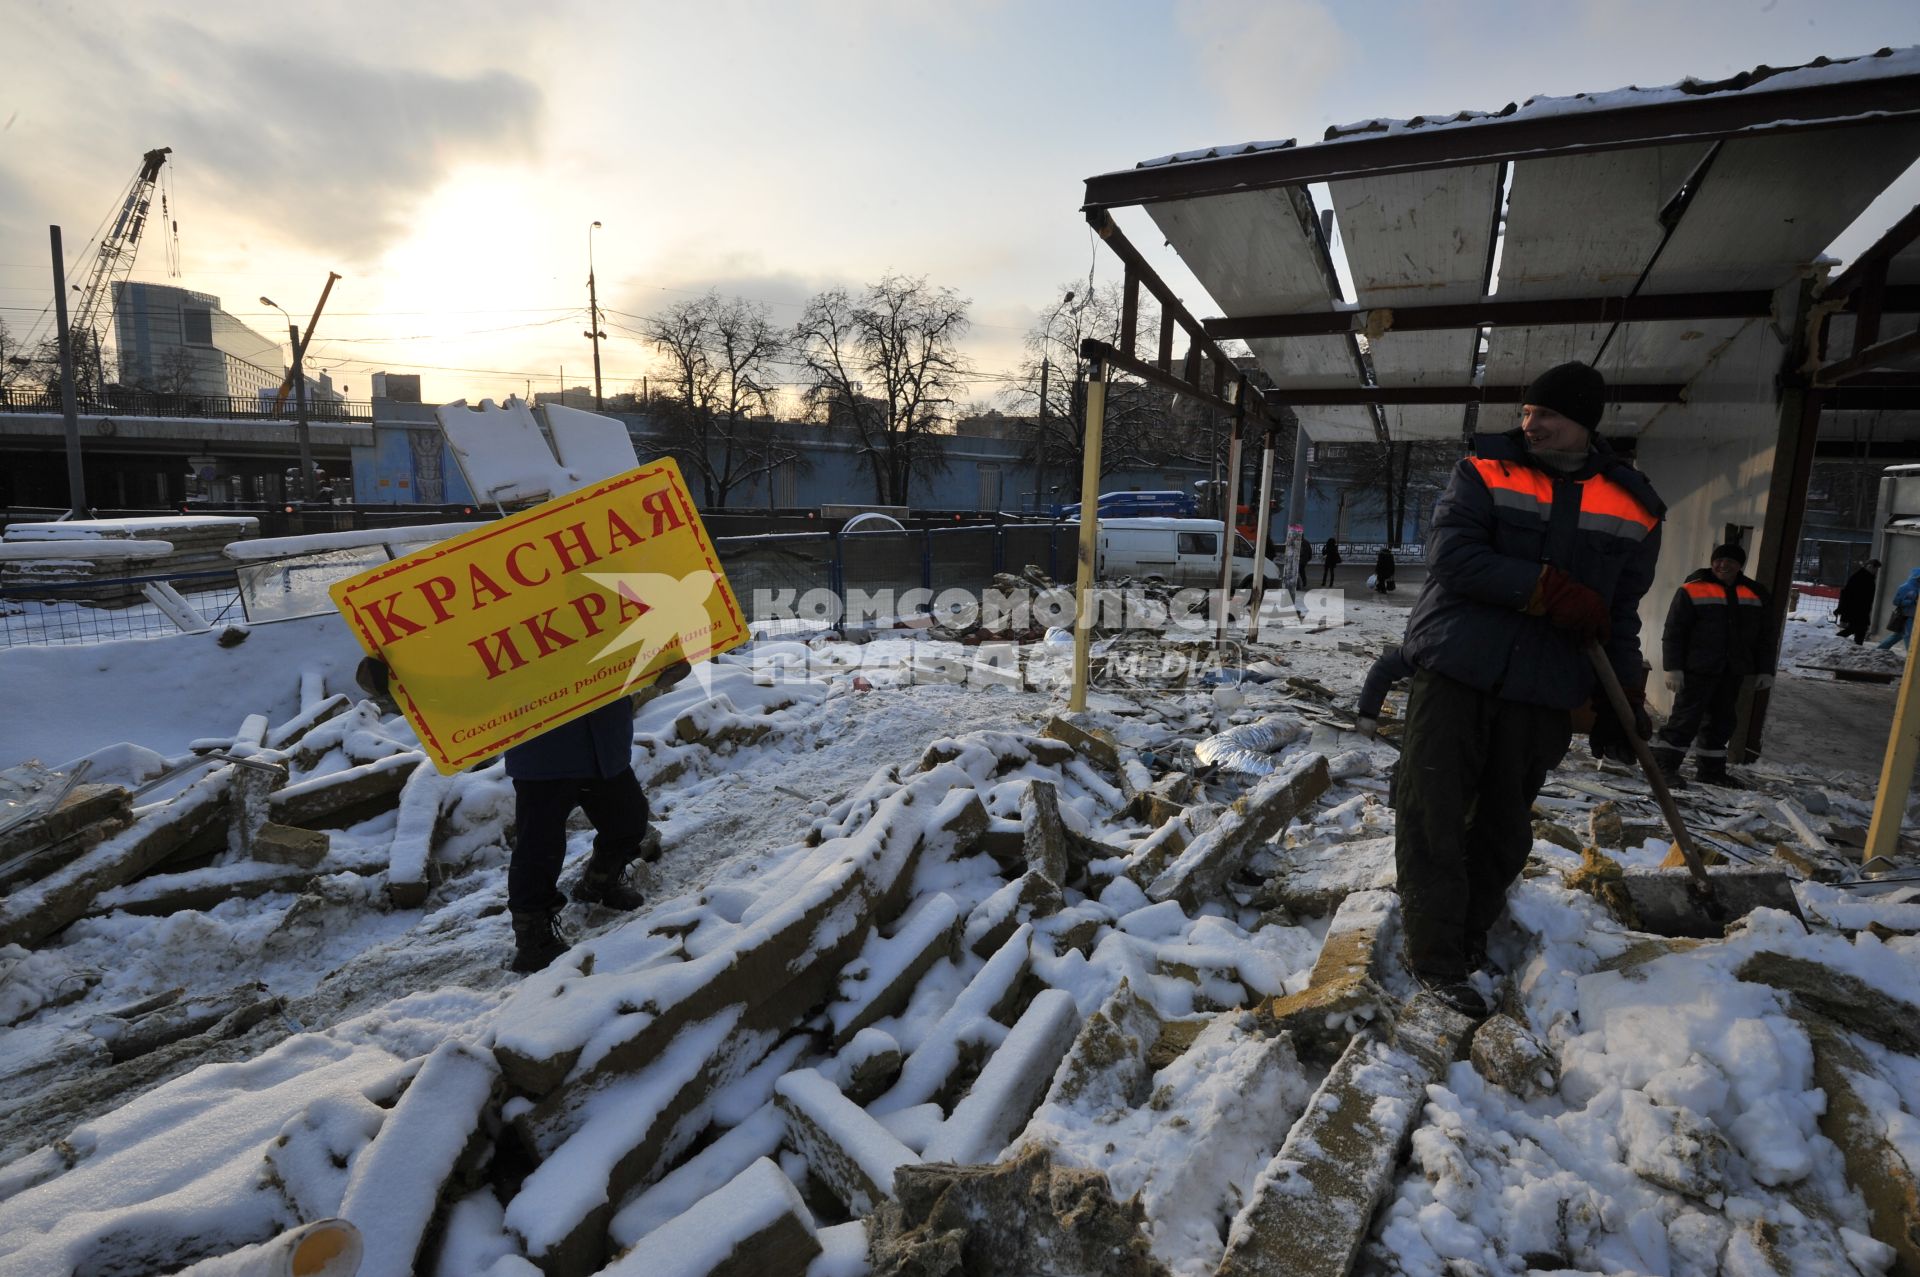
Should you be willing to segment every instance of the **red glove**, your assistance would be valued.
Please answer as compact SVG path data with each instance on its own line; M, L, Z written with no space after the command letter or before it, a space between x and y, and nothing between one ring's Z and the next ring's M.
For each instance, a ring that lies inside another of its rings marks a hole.
M1581 638L1604 642L1610 635L1610 622L1607 605L1597 592L1575 580L1563 570L1550 565L1543 567L1525 611L1530 615L1544 617L1554 625L1572 632Z

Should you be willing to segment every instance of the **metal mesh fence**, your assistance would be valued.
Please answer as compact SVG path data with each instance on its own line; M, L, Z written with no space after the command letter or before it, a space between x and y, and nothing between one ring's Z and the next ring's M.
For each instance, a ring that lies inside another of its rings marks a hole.
M863 610L854 620L871 621L925 608L930 599L906 600L909 591L959 589L977 592L990 588L995 571L1018 572L1030 563L1060 580L1063 564L1071 569L1074 528L1032 524L842 533L793 533L717 538L714 544L733 590L750 619L766 633L836 624L850 600ZM146 584L170 585L213 627L246 620L233 568L158 575L64 579L40 576L0 578L0 646L77 645L178 633L181 626L141 594Z
M233 570L194 573L63 582L36 580L29 584L0 586L0 646L72 646L180 633L180 626L149 601L123 602L128 598L140 598L139 587L153 582L169 585L214 628L244 619Z
M990 526L934 529L927 534L930 542L931 585L936 591L957 588L979 593L991 585L995 570L999 538L998 530Z

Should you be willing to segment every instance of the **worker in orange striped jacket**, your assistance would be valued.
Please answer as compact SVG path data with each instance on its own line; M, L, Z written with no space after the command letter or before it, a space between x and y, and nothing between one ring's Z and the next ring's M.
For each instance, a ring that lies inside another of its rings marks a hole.
M1647 480L1595 435L1607 400L1602 375L1585 364L1569 362L1542 373L1525 391L1520 429L1474 437L1474 455L1459 462L1437 507L1428 541L1428 576L1410 617L1402 654L1415 666L1396 780L1396 860L1408 962L1423 985L1463 1012L1485 1014L1485 998L1470 977L1486 962L1486 938L1531 850L1531 802L1570 744L1572 709L1596 700L1602 710L1595 737L1635 730L1648 737L1637 609L1654 576L1664 507ZM1635 725L1618 725L1601 694L1585 646L1600 641L1635 708Z
M1757 688L1771 686L1774 645L1765 589L1742 574L1746 553L1738 543L1727 543L1713 549L1709 567L1691 573L1672 598L1663 632L1662 651L1666 685L1676 696L1671 715L1661 730L1653 755L1670 783L1680 783L1680 768L1689 744L1694 744L1696 777L1703 783L1722 786L1739 785L1727 773L1727 748L1735 723L1737 697L1744 678L1757 675Z

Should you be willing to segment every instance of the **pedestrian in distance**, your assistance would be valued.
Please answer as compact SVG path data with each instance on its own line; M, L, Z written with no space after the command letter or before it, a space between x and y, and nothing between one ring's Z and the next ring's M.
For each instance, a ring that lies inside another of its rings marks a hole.
M1300 541L1300 554L1298 566L1297 585L1297 593L1304 595L1308 588L1308 568L1313 558L1313 550L1311 542L1303 536Z
M1898 643L1909 640L1916 605L1920 603L1920 568L1916 568L1909 577L1896 591L1892 600L1892 613L1888 622L1889 635L1877 645L1878 650L1890 650Z
M1598 698L1597 733L1648 735L1638 607L1653 579L1665 509L1649 482L1596 435L1606 405L1606 382L1590 365L1569 362L1543 372L1524 392L1520 428L1474 438L1474 454L1458 463L1438 503L1428 543L1428 573L1410 617L1402 653L1415 669L1396 772L1396 861L1407 963L1422 986L1464 1014L1485 1015L1487 1002L1470 978L1486 961L1486 940L1532 847L1531 806L1540 789L1571 743L1571 711ZM1626 689L1634 722L1619 723L1601 695L1587 648L1597 641Z
M1680 769L1689 745L1694 747L1696 778L1705 784L1739 787L1727 771L1727 748L1734 728L1738 696L1743 680L1753 676L1757 690L1771 686L1774 641L1765 589L1742 573L1746 551L1736 543L1726 543L1712 550L1709 567L1692 572L1674 593L1661 637L1665 685L1676 699L1652 753L1670 786L1683 784Z
M1322 577L1322 588L1331 588L1334 584L1335 570L1342 561L1337 541L1334 536L1329 536L1324 544L1322 551L1323 572Z
M1375 583L1374 589L1380 593L1392 592L1396 589L1394 581L1396 565L1395 559L1390 549L1384 547L1377 553L1374 571Z
M515 942L512 970L524 974L542 969L571 946L557 927L557 916L568 900L557 890L566 851L567 819L578 807L596 829L591 854L570 895L574 901L629 912L644 904L644 896L627 881L628 868L635 860L657 860L662 852L659 836L651 827L647 796L631 768L634 698L623 695L504 751L504 766L515 792L515 832L508 870L507 901ZM390 699L388 666L376 656L361 661L356 680L376 699ZM691 670L684 660L662 672L648 691L670 688Z
M1877 581L1877 572L1881 565L1879 560L1871 559L1851 574L1841 589L1836 606L1840 637L1851 637L1856 646L1862 644L1871 629L1873 600Z

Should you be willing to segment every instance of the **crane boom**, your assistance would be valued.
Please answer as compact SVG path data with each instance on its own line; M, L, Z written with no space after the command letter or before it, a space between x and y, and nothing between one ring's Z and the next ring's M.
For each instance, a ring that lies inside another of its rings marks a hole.
M148 215L157 178L170 146L147 151L107 232L102 236L76 306L71 327L75 337L76 357L85 359L84 376L90 389L104 393L104 370L101 358L104 320L112 313L111 298L114 286L130 277Z

